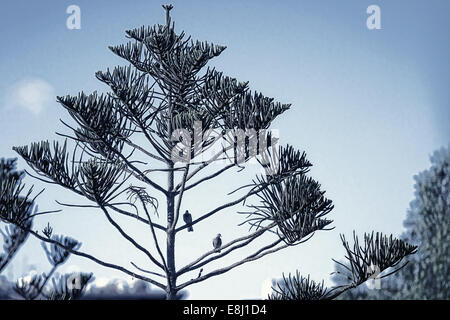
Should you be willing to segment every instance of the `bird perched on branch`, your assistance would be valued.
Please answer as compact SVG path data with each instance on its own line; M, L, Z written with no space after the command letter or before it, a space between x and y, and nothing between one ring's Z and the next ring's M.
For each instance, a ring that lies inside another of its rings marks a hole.
M219 253L221 252L220 249L222 245L221 234L219 233L213 240L213 247L217 250L215 251Z
M188 226L188 232L192 232L193 231L193 227L190 225L192 222L192 216L187 209L186 211L183 215L183 219Z

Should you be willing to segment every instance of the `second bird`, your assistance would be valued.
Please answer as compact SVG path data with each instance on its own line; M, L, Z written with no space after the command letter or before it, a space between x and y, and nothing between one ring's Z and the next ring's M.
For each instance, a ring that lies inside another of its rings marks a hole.
M183 215L183 219L184 221L188 226L188 232L192 232L193 231L193 227L190 225L192 222L192 216L187 209L186 211Z
M214 247L216 252L220 253L221 251L220 249L222 245L221 234L218 234L213 240L213 247Z

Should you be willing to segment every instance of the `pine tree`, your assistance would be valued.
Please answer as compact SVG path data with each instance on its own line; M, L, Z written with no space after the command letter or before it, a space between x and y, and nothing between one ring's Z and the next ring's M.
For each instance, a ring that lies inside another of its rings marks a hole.
M407 217L404 223L406 231L402 238L414 244L418 245L420 249L417 255L411 257L411 264L398 276L403 277L404 286L397 296L406 299L448 299L450 295L450 275L449 271L450 257L450 235L449 231L450 211L450 146L436 151L430 159L431 167L415 176L415 200L411 202Z
M106 94L86 94L82 92L75 96L57 97L58 102L68 111L76 126L63 122L73 133L68 135L60 134L72 142L57 143L41 142L13 149L38 173L41 180L59 185L91 201L124 239L147 256L152 268L144 268L133 263L136 270L110 263L33 232L34 236L107 267L115 269L165 290L168 299L176 299L177 293L189 286L225 273L243 264L261 259L266 255L304 242L317 231L326 229L332 221L325 217L333 208L332 202L324 196L319 183L307 175L311 164L306 158L306 154L289 146L278 146L277 141L269 130L270 124L290 107L249 89L247 82L240 82L208 66L211 60L221 54L227 47L206 42L194 41L183 32L177 34L170 15L172 5L164 5L166 16L165 24L126 30L130 43L109 47L113 53L127 61L128 65L96 73L97 79L109 87L110 92ZM214 241L217 246L186 265L177 269L175 262L176 236L226 209L246 203L249 210L245 221L250 227L249 233L228 242ZM243 194L185 223L179 217L183 198L188 191L233 169L244 170L249 159L257 159L266 172L258 175L248 184L229 194ZM116 220L114 214L131 217L148 226L154 245L153 253L128 234ZM203 272L209 264L247 246L264 235L272 235L272 241L227 266ZM404 256L414 252L414 247L396 241L394 247L377 236L369 244L382 245L370 250L392 249L392 261L382 260L374 262L387 263L397 262ZM211 163L229 160L220 170L210 173ZM213 149L217 151L210 159L204 159L205 151ZM161 197L166 205L164 215L159 213ZM157 176L165 175L166 185L157 182ZM165 218L162 224L155 218L154 213ZM71 154L67 151L70 143L74 144ZM365 272L366 266L361 266L361 273ZM188 275L190 280L180 280ZM259 199L261 203L250 202Z

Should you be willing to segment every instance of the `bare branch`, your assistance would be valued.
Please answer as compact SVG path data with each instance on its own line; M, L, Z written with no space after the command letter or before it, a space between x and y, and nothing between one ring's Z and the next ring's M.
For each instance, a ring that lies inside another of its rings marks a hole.
M216 154L210 159L205 162L204 162L197 168L193 171L187 176L186 181L188 181L203 169L215 161L223 154L227 151L234 147L233 146L229 146ZM181 183L177 185L175 189L177 190L181 187Z
M40 235L36 232L30 229L26 229L28 231L34 236L40 240L47 242L47 243L54 244L71 253L72 254L83 257L95 262L100 265L110 268L118 270L135 278L143 280L148 282L164 290L166 286L152 279L135 273L121 266L116 265L111 263L108 263L98 259L91 255L69 248L65 246L59 242L49 238ZM23 227L19 226L24 229Z
M149 152L143 148L135 144L131 141L128 139L123 140L129 145L134 148L140 151L146 155L154 159L161 161L165 163L167 161L161 157L158 156L150 152Z
M150 215L145 205L145 202L141 199L142 204L145 212L147 216L149 223L148 223L150 227L152 233L156 248L158 252L163 263L164 269L167 273L167 264L163 254L160 248L159 244Z
M134 267L140 271L150 274L151 274L161 277L165 279L166 277L165 275L158 273L147 270L144 269L136 265L134 262L130 261L130 264L134 266Z
M182 268L177 272L177 276L192 271L201 267L228 254L233 251L247 245L275 226L277 226L275 222L267 226L263 227L249 235L244 236L233 240L226 244L221 246L221 253L211 258L200 263L203 260L207 257L218 252L214 249L204 254L200 257L191 263ZM242 243L232 247L228 250L224 250L227 248L238 242L242 242Z
M118 230L121 235L131 243L138 249L146 254L150 259L153 263L162 269L165 270L165 268L160 262L155 259L149 251L140 245L132 238L126 233L124 231L111 217L106 209L103 205L99 204L102 210L110 223Z
M256 187L243 196L238 199L220 206L201 216L193 221L190 225L192 226L200 222L218 212L227 208L238 204L242 202L248 198L249 197L259 192L268 186L268 184L264 184ZM188 225L184 225L176 229L176 233L188 227Z
M203 182L214 178L216 177L227 170L233 167L235 167L235 164L231 164L225 167L210 175L202 178L203 179L200 179L194 183L186 187L185 187L184 191L186 191L193 188Z
M253 254L235 263L223 268L215 270L202 276L188 281L178 286L177 286L176 290L180 290L188 286L205 280L212 277L222 274L231 270L243 264L253 261L257 260L265 256L265 255L273 253L285 248L289 245L284 244L276 248L270 249L282 242L282 239L279 239L274 242L262 248Z
M127 204L125 205L133 205L130 203L114 203L110 204L106 202L104 206L110 208L119 213L123 215L128 216L148 225L149 221L141 217L137 214L135 214L119 208L118 209L117 205ZM96 205L88 205L70 204L61 202L57 200L55 200L58 204L69 207L90 208L100 208L100 206ZM162 231L166 231L166 228L156 223L152 222L153 227Z

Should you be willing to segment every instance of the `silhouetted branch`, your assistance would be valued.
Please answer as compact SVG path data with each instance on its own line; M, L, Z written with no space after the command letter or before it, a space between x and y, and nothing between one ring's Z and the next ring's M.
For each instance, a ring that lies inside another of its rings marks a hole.
M394 239L392 235L388 237L380 233L364 234L364 246L360 246L358 238L354 232L354 243L352 248L342 235L340 236L346 252L347 265L337 262L348 272L343 275L348 283L334 287L330 289L324 287L323 282L318 284L308 278L301 277L298 272L295 276L283 277L282 281L277 284L269 298L275 300L334 299L349 290L355 288L370 279L380 279L390 275L400 270L407 262L403 266L392 271L384 275L380 275L383 271L396 266L401 262L403 258L416 252L417 247L398 239Z
M66 247L62 244L58 242L53 239L49 239L46 237L40 235L36 232L32 230L28 230L31 234L40 240L52 244L56 245L69 252L72 254L86 258L100 265L110 268L118 270L122 272L135 278L140 279L155 285L156 286L163 289L166 287L162 284L152 279L135 273L121 266L110 263L105 262L89 254L82 252Z
M188 286L205 280L212 277L222 274L239 266L246 263L257 260L265 256L265 255L274 253L289 246L285 244L280 246L276 248L272 248L274 247L283 241L279 239L272 243L260 249L253 254L233 264L223 268L215 270L195 279L186 282L176 287L178 291Z
M131 243L138 249L147 255L149 258L155 265L164 270L165 268L160 262L156 260L150 252L145 248L139 244L122 229L112 218L109 214L105 207L101 204L100 207L104 213L108 220L119 232L123 237Z

